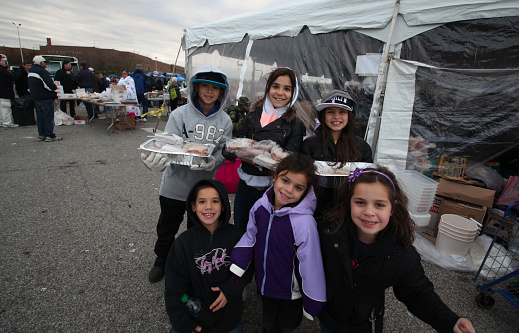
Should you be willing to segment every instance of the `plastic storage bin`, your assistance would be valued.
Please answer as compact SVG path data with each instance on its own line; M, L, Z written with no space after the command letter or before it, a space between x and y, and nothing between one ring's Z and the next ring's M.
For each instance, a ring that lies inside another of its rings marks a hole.
M437 182L418 172L413 170L402 170L395 172L395 174L403 191L406 195L408 200L408 210L412 213L418 215L423 215L428 213L433 203L438 185Z

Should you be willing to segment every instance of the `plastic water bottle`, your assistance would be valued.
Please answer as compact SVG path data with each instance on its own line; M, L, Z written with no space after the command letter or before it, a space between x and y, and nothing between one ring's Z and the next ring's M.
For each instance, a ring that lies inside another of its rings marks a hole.
M185 304L187 311L192 318L203 327L212 327L221 315L221 311L214 312L210 310L208 306L205 306L201 300L195 297L191 297L185 294L181 297L181 302Z
M186 294L184 294L181 299L181 302L185 304L187 310L190 315L195 318L198 317L202 310L203 302L199 299L194 297L190 297Z

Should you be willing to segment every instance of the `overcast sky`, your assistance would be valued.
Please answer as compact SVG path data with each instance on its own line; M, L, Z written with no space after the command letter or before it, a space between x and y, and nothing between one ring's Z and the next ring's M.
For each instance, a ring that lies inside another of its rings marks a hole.
M93 46L103 48L134 52L161 61L173 64L177 55L184 29L201 25L257 9L270 6L288 0L191 0L149 1L123 0L117 1L103 0L78 1L56 0L19 0L15 1L3 1L0 17L0 46L19 47L17 28L11 23L22 24L19 28L22 47L38 50L40 45L46 45L46 38L51 38L54 45ZM184 67L184 52L182 49L177 64Z

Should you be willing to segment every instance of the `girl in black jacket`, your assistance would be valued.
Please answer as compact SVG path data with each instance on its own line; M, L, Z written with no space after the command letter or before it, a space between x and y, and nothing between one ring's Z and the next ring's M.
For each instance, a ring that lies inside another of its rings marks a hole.
M276 68L268 77L263 98L253 104L237 134L238 138L248 138L256 141L271 140L275 142L286 151L295 153L300 151L306 129L302 121L296 117L297 110L294 106L298 96L298 85L295 71L289 68ZM247 162L243 162L238 170L240 179L236 194L234 206L234 224L245 231L246 229L250 210L254 204L272 184L272 179L270 175L270 170L256 166ZM225 156L229 159L233 157Z
M316 130L314 136L309 137L304 140L302 148L302 152L319 161L335 162L335 165L339 168L343 167L346 162L362 162L373 163L371 147L361 137L355 136L355 115L358 109L357 103L348 93L338 90L332 90L323 96L322 103L316 106L318 113L318 118L320 125ZM337 189L321 187L317 192L317 207L315 213L316 218L322 215L326 208L335 206L337 199Z
M225 186L221 182L214 180L200 180L191 190L186 201L189 218L195 222L195 226L182 233L175 241L167 258L165 280L165 292L166 310L172 325L171 333L212 332L218 333L231 332L241 332L242 294L244 287L251 281L253 272L249 270L240 278L229 271L231 260L230 255L234 246L241 238L242 231L228 223L231 215L229 199ZM190 316L181 300L184 294L201 299L204 305L203 311L207 313L196 318ZM200 317L209 319L206 323L199 321Z
M410 312L440 332L475 332L470 321L457 315L444 304L435 292L432 284L426 276L420 262L420 257L412 245L414 225L408 214L404 196L392 173L384 168L368 168L363 170L357 169L350 175L349 182L345 182L340 186L338 205L319 227L326 280L327 302L324 309L319 316L322 333L334 332L383 332L383 324L385 289L392 287L397 299L404 303Z

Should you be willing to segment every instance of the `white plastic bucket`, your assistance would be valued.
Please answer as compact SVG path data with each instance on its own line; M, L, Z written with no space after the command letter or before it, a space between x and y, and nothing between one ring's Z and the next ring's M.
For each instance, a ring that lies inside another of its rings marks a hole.
M458 231L466 233L467 232L471 233L479 230L479 226L471 220L458 215L452 214L443 214L440 219L441 223L444 223L448 225Z
M458 232L449 230L442 226L440 226L438 230L440 233L440 231L444 234L448 235L458 240L463 241L468 241L470 242L474 240L477 236L477 234L473 234L469 235L465 234L462 234Z
M459 231L461 230L455 228L448 224L444 223L440 223L438 229L451 234L460 238L470 238L474 239L479 234L478 230L470 232L464 231Z
M439 230L436 241L436 246L441 252L449 254L466 255L468 251L469 247L471 241L461 240L455 238L457 237L442 233L444 231Z

